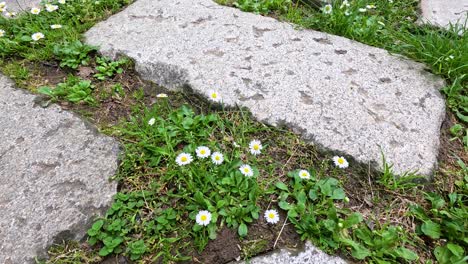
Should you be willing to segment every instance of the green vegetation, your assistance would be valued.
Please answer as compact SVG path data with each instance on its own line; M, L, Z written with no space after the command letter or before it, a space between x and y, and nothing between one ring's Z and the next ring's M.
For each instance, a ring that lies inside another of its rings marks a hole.
M106 78L110 78L116 75L116 74L120 74L123 72L123 68L120 67L129 63L129 60L125 59L122 59L117 61L113 61L107 58L101 57L97 57L96 60L96 64L97 64L96 68L97 72L94 76L95 77L99 80L105 80Z
M69 101L73 103L79 103L83 102L92 105L96 103L96 101L92 94L94 87L89 80L81 80L78 78L70 75L64 83L60 83L54 88L49 87L45 86L38 89L38 93L44 94L50 97L50 102L56 102L60 100L60 99Z
M93 117L114 108L120 108L112 121L100 121L97 125L121 142L123 150L119 171L114 180L119 181L120 190L109 210L91 226L85 243L68 241L50 248L48 263L98 263L108 256L123 255L134 261L145 263L186 261L202 251L227 228L234 229L242 242L242 257L248 258L270 248L269 241L258 237L250 240L251 226L259 223L273 230L278 226L292 224L301 238L313 241L319 247L331 253L338 252L349 258L370 263L404 263L416 261L427 263L465 263L468 258L467 222L468 174L464 153L454 148L449 157L460 155L457 163L437 172L435 185L417 184L418 176L411 172L400 178L392 172L392 166L386 163L380 174L351 161L349 169L333 161L332 154L318 151L287 129L269 127L255 121L243 110L218 110L188 94L170 93L168 98L145 92L137 78L126 73L132 64L126 59L116 61L96 56L96 48L82 44L81 34L95 23L130 3L126 0L75 1L57 4L58 10L37 14L27 13L13 19L0 17L0 28L6 32L0 39L0 68L22 86L46 95L53 103L71 102L72 109ZM220 0L223 4L234 5L242 10L273 15L304 27L336 34L398 53L424 63L447 80L447 87L443 89L449 108L457 119L449 131L453 141L468 148L467 111L468 34L457 26L446 30L415 24L417 0L392 1L377 0L371 5L365 1L337 1L326 9L309 0ZM44 73L45 64L68 78L56 82L36 84L33 77L36 72ZM447 180L453 181L450 188L434 189ZM256 139L262 139L261 148L256 149L249 143ZM207 146L211 155L201 152L200 146ZM90 74L80 69L89 67ZM196 104L194 108L188 107L186 103ZM214 158L221 155L222 161Z
M97 49L96 47L92 47L84 44L78 40L71 43L66 42L62 44L58 44L54 45L53 52L55 56L60 62L60 67L68 67L73 69L77 69L81 65L88 65L90 60L89 53L96 51Z

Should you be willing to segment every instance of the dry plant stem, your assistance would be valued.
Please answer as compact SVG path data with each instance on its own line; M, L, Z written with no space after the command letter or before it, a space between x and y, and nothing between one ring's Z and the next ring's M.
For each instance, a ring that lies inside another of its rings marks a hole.
M285 219L285 220L279 233L277 237L273 246L273 249L276 248L277 243L282 233L284 228L287 221L287 215Z

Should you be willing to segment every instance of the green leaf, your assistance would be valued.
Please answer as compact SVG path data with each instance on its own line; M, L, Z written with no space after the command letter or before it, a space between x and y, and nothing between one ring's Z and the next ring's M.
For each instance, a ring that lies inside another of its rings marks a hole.
M463 257L464 253L464 251L462 247L456 244L450 243L449 242L446 246L450 251L452 254L460 258Z
M99 220L97 221L92 225L92 229L97 231L100 230L104 223L104 221L103 220Z
M413 251L404 247L400 247L396 249L396 253L397 253L399 257L403 258L410 261L414 261L418 259L418 255Z
M432 239L436 239L440 238L441 231L440 230L440 225L430 220L428 220L424 222L421 227L421 231L426 235L432 238Z
M371 253L368 249L363 246L359 244L355 244L351 252L352 256L356 258L357 259L362 260L371 255Z
M103 247L99 252L99 255L102 256L106 256L112 253L113 251L113 247L112 249L107 247Z
M361 214L356 212L356 213L351 214L343 223L343 227L345 228L349 228L363 221L363 218Z
M333 192L330 198L333 199L337 200L341 200L345 198L346 196L346 195L343 189L342 188L338 188L338 189L333 190Z
M279 189L281 190L288 191L288 189L287 185L282 182L277 182L275 186Z
M285 201L280 201L279 204L278 204L281 209L285 210L289 210L293 208L294 207L287 202Z
M435 256L438 262L442 264L450 264L451 254L448 248L446 247L439 246L435 248L434 253Z
M238 232L239 236L243 237L247 235L248 231L248 229L245 223L241 223L238 228Z
M203 206L207 205L205 204L205 200L203 194L199 191L197 191L194 196L195 201L199 204Z

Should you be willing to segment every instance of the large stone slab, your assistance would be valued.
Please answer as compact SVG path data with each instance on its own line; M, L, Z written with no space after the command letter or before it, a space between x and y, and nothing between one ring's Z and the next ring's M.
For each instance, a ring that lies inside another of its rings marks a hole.
M435 25L443 27L447 27L450 23L454 24L458 23L458 24L466 26L465 22L468 16L468 0L421 0L421 9L423 17L422 22L428 22Z
M118 144L112 138L98 134L95 129L70 112L64 111L57 106L52 106L44 109L34 103L35 96L14 88L12 83L0 74L0 122L1 126L0 155L0 263L5 264L35 263L32 259L37 256L45 258L46 248L54 242L59 242L63 239L81 239L92 220L106 209L116 191L116 183L108 180L115 172L118 165Z
M286 124L301 132L304 137L324 147L349 154L359 161L381 163L381 150L385 154L388 161L395 164L395 171L419 170L423 174L430 174L435 165L438 151L440 127L444 117L445 105L438 89L444 86L443 81L427 72L423 65L389 54L384 50L361 44L344 38L309 30L298 30L292 25L269 18L218 5L210 0L138 0L124 11L97 25L86 33L87 43L100 46L104 54L113 57L125 55L135 59L137 71L145 78L172 89L189 86L196 92L208 97L211 90L219 91L225 104L232 106L237 104L248 108L256 118L273 125Z
M327 254L313 246L309 241L305 245L305 249L301 251L295 251L286 249L282 249L269 254L256 257L244 262L245 261L236 262L231 264L241 264L245 263L256 264L270 264L274 263L295 264L344 264L348 263L339 257L331 256Z
M41 0L1 0L6 2L7 10L10 11L20 12L23 11L29 11L31 7L39 7L40 5Z

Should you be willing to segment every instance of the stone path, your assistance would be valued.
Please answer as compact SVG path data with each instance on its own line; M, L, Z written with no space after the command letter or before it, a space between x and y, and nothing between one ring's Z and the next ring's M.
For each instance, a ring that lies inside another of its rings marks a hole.
M427 176L434 168L438 152L440 127L445 115L445 103L438 90L444 86L444 81L426 72L423 65L389 54L384 50L368 46L343 38L309 30L296 30L292 25L269 18L218 5L211 0L137 0L134 4L91 29L86 35L88 44L99 45L104 54L113 57L125 55L135 59L137 70L144 78L171 89L189 86L197 93L208 97L212 90L218 90L225 104L247 107L257 119L273 125L287 124L308 139L326 148L348 154L362 162L374 162L381 165L381 150L399 173L409 170L418 170Z
M114 139L98 134L95 129L72 113L62 110L57 106L51 106L45 109L35 104L36 96L14 88L12 82L0 74L0 122L1 126L0 155L0 263L4 264L35 263L32 258L45 256L46 248L54 242L60 242L64 239L82 239L91 221L105 210L112 200L112 196L116 191L116 183L108 180L115 172L117 168L118 145Z
M468 17L468 0L422 0L421 3L422 17L423 22L428 22L432 24L444 27L448 27L449 23L454 24L458 22L459 24L463 25Z
M331 256L325 253L318 249L309 242L307 242L304 250L299 252L285 249L280 250L267 255L259 256L249 260L248 262L240 261L242 262L231 263L234 264L240 264L244 263L257 264L271 264L275 263L280 264L344 264L347 262L342 259L337 257Z
M6 0L7 8L8 11L13 11L17 12L22 11L27 11L32 7L39 7L39 5L41 1L39 0Z

